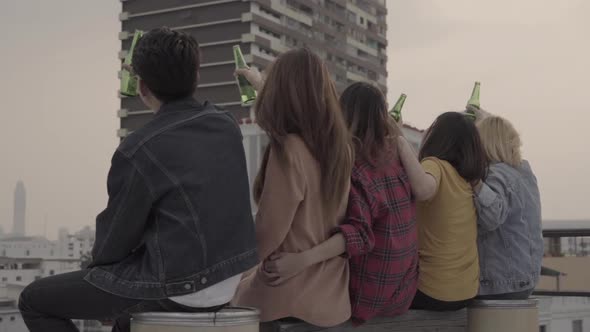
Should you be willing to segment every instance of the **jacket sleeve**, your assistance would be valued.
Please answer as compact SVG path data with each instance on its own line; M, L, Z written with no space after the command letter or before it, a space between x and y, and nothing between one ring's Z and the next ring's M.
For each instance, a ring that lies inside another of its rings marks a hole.
M375 243L375 239L372 227L372 207L374 201L368 189L364 184L359 181L352 179L349 197L346 222L339 226L339 230L345 238L346 246L346 254L350 257L363 255L371 251L374 247Z
M285 239L289 231L298 208L304 197L305 180L302 174L302 170L295 156L287 156L279 159L275 150L271 149L266 170L264 185L260 199L258 212L256 218L256 233L259 256L261 260L265 259L278 249Z
M96 238L92 253L93 260L89 267L112 264L121 261L131 254L133 250L140 245L153 200L149 187L145 179L129 159L122 152L116 151L112 159L111 166L107 180L108 199L107 207L96 218Z
M482 185L481 191L477 194L475 202L476 204L478 215L478 222L479 230L485 232L493 231L502 225L506 220L510 211L510 203L513 198L513 193L511 188L504 180L493 173L491 173Z

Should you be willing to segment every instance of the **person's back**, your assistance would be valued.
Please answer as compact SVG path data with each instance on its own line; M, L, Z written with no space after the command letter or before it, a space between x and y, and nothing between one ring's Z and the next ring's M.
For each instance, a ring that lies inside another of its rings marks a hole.
M241 274L256 265L258 261L250 202L245 156L239 128L231 116L207 103L202 104L193 98L197 85L200 60L198 44L190 35L164 28L150 31L142 36L134 50L132 69L138 77L138 92L145 105L156 113L154 118L146 125L130 134L119 146L113 156L107 182L109 199L106 208L96 218L96 238L92 252L92 262L87 269L41 279L29 285L21 294L18 306L30 331L78 331L70 319L115 319L114 331L130 331L130 314L148 311L217 311L229 302L235 293Z
M540 195L536 178L528 162L520 157L520 137L512 125L505 119L495 116L484 119L477 125L489 158L492 162L487 179L477 188L476 202L478 210L478 239L481 273L479 294L481 298L496 299L526 299L533 291L539 279L543 254Z
M371 219L370 223L372 240L364 244L349 218L339 228L347 240L347 254L350 258L351 281L350 286L353 323L358 324L363 323L378 315L391 317L403 314L409 309L416 290L418 279L418 250L416 216L416 208L407 175L397 159L391 158L386 162L376 166L358 159L353 168L351 180L354 188L364 188L369 199L367 219ZM360 198L351 196L351 201ZM362 194L357 191L350 195Z
M345 126L337 100L336 90L325 65L319 57L305 48L284 53L271 65L267 80L259 94L255 108L257 124L270 136L270 142L254 187L254 197L259 206L256 222L258 249L261 260L266 260L278 251L303 251L320 243L328 238L332 229L340 222L345 212L348 194L352 164L351 138ZM347 320L350 316L350 304L348 296L348 262L345 258L337 257L324 263L309 267L301 273L281 281L266 271L263 263L242 281L233 303L244 306L252 306L261 309L261 322L291 317L301 319L318 326L334 326Z
M219 111L209 103L202 104L191 97L164 104L159 110L152 121L132 134L119 145L115 158L135 166L138 175L145 178L147 191L141 194L150 202L151 209L136 211L136 219L146 219L143 223L135 225L131 223L115 225L105 221L113 217L107 211L97 218L97 243L93 251L91 270L86 279L98 287L104 287L122 296L134 297L139 296L160 299L194 292L243 272L257 262L252 218L249 206L249 188L240 130L230 114ZM109 246L107 234L114 231L121 238L141 236L141 242L127 257L125 245ZM226 265L227 260L236 260L236 264ZM132 205L125 207L131 211L136 207ZM137 283L133 288L125 286ZM239 256L248 258L235 259Z
M258 246L261 257L268 257L275 252L299 252L304 251L326 240L345 214L348 192L333 193L339 198L338 219L324 214L324 202L321 195L321 172L318 164L301 139L295 135L289 135L285 141L284 152L289 161L282 163L278 158L276 152L271 150L266 170L267 181L261 196L256 222ZM350 304L347 291L349 276L347 259L340 257L336 257L308 268L279 284L273 284L273 277L264 271L262 264L255 272L244 278L233 301L238 305L255 307L261 309L261 320L268 321L289 317L295 317L319 326L332 326L344 322L350 315ZM331 305L325 305L327 300Z
M421 163L410 153L411 149L406 140L400 140L400 145L402 160L410 178L412 189L418 200L417 214L420 263L420 272L418 290L412 304L413 309L444 311L464 308L477 294L479 283L479 270L477 246L477 217L473 197L472 185L486 177L487 161L479 135L473 122L462 113L448 112L439 116L425 135L419 156Z
M402 134L400 129L387 112L385 98L379 89L369 84L359 82L351 85L342 94L340 100L348 125L355 138L355 147L356 159L351 178L351 190L346 221L338 228L345 238L347 254L350 258L351 279L350 286L353 324L361 324L377 316L396 316L405 313L409 308L415 293L418 277L418 266L416 206L407 175L399 159L396 138Z
M417 231L414 199L406 172L399 162L396 140L402 133L388 114L384 97L379 89L368 83L357 82L349 86L341 95L340 102L345 119L354 137L356 159L351 176L351 186L346 217L338 227L331 231L334 235L319 245L300 253L286 250L265 264L268 269L282 278L295 275L309 266L328 261L344 253L349 257L351 279L349 284L353 325L361 324L377 316L396 316L407 312L415 293L418 277Z
M453 167L446 161L435 158L427 158L421 162L426 172L433 175L438 181L438 192L430 200L418 203L417 212L419 235L420 273L419 290L427 295L443 301L458 301L474 297L477 293L479 278L478 256L476 244L477 230L477 218L471 185L461 177Z

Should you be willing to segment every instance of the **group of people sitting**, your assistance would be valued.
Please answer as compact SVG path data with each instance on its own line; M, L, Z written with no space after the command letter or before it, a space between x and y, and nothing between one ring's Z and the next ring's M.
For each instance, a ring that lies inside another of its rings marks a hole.
M257 123L270 139L252 192L258 207L255 223L252 219L245 158L239 127L229 115L209 103L192 99L197 85L200 53L197 42L189 35L161 27L143 35L134 52L133 69L139 78L139 93L144 103L156 112L155 119L125 139L115 153L108 179L109 204L97 219L97 234L92 263L88 269L38 280L23 291L19 305L30 331L77 331L69 319L116 319L114 331L129 331L130 313L149 311L217 311L229 304L259 308L262 322L296 318L318 326L336 326L350 319L357 326L375 317L402 315L410 309L443 311L463 309L474 299L527 299L538 282L543 252L540 198L537 182L528 162L522 159L520 137L508 120L475 108L476 120L462 112L441 113L426 132L418 154L403 136L400 125L389 116L387 103L381 91L370 83L353 83L339 96L323 59L308 49L296 49L281 54L270 66L264 79L253 69L238 70L259 92L254 108Z

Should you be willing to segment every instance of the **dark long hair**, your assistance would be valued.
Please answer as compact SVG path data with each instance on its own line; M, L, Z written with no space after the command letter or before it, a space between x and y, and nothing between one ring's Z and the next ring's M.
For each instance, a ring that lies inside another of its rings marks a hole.
M488 165L487 157L478 132L473 120L469 119L466 115L456 112L447 112L439 116L428 130L424 139L419 155L420 160L429 157L434 157L449 162L466 181L471 183L485 179Z
M263 88L258 96L255 108L256 121L270 138L270 143L266 150L262 165L254 185L254 199L259 201L265 181L264 177L270 148L282 156L284 139L289 133L300 136L320 166L322 195L327 209L331 214L335 213L340 201L342 193L346 191L350 178L353 160L352 140L343 118L334 84L324 63L317 55L306 48L288 51L279 56L272 65Z
M382 92L376 87L368 83L360 82L356 82L345 89L340 98L340 102L343 112L345 120L353 137L356 157L372 164L377 165L393 158L397 159L397 147L395 138L399 136L401 132L397 125L388 113L386 101Z

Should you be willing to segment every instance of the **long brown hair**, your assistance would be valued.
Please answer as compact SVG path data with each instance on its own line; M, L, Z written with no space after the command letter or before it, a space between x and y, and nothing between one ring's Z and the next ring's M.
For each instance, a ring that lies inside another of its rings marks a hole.
M396 139L402 132L388 113L385 98L382 92L376 87L368 83L362 82L356 82L345 89L340 98L340 102L346 122L353 137L356 157L377 166L381 165L390 160L398 158Z
M313 156L318 161L321 172L321 189L327 212L334 214L340 202L342 193L347 190L354 156L351 146L351 137L343 119L334 84L324 63L319 57L308 49L303 48L289 51L279 56L272 65L263 88L259 93L255 107L256 122L268 134L270 141L254 186L254 199L259 202L262 192L270 148L280 155L284 154L283 147L284 139L289 134L295 134L301 137Z

